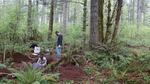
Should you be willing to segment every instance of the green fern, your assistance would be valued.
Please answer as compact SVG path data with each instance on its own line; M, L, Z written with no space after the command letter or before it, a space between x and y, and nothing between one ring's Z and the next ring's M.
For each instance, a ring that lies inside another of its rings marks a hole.
M45 81L44 80L49 82L49 83L53 82L57 82L57 79L58 75L54 74L56 75L51 74L43 75L42 71L43 73L43 70L44 70L46 69L41 70L42 69L34 69L32 68L32 64L22 63L26 66L25 70L20 71L14 70L16 69L11 69L11 71L13 71L15 76L17 77L16 82L17 80L18 84L38 84L39 83L40 84L41 81Z

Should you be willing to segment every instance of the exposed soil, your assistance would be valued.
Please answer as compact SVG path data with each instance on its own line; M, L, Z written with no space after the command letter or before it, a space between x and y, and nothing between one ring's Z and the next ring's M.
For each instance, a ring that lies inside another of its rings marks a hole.
M112 70L109 69L105 69L101 71L101 75L103 76L108 77L112 74Z
M25 67L23 63L13 63L12 68L16 69L17 70L21 70L25 69Z
M131 72L133 73L128 73L127 77L129 77L127 78L131 80L142 79L143 78L142 74L141 74L138 72Z
M22 62L29 62L33 61L26 56L20 53L14 53L12 57L13 58L13 62L21 63Z
M64 64L66 65L63 65L57 68L58 69L54 71L56 72L59 71L60 73L60 81L72 80L77 81L86 80L87 78L87 77L84 71L80 68L74 65L68 64ZM23 64L21 63L24 62L33 62L33 60L32 60L27 56L20 53L14 53L12 57L14 64L13 63L12 68L19 70L23 70L21 69L25 68ZM2 73L2 75L0 75L0 77L8 77L9 79L9 75L7 74L12 73L10 71L6 69L2 69L1 71L0 69L0 73ZM56 56L45 55L46 59L47 57L48 63L49 64L53 62L56 62ZM51 69L47 69L49 70L46 70L47 73L52 72ZM38 59L33 58L36 60ZM5 72L6 74L4 74Z
M82 80L86 78L86 76L83 70L76 66L72 65L68 64L70 65L64 65L59 68L60 73L61 73L60 77L60 81L73 80L77 81Z
M93 75L91 79L91 76L88 77L86 74L81 68L71 64L65 64L61 66L57 68L58 69L54 71L54 73L58 71L59 71L60 75L60 79L59 80L63 82L64 81L70 80L79 81L89 80L90 82L90 84L94 84L95 79ZM32 60L30 59L25 55L18 53L14 53L12 58L13 58L14 65L13 63L12 68L19 70L21 70L25 68L25 66L21 63L22 61L27 62L31 62ZM9 79L14 79L14 78L11 74L11 72L6 68L2 68L4 69L0 69L0 80L3 77L7 77ZM133 72L127 74L127 78L131 80L135 80L137 79L142 80L142 75L135 72L136 73L131 73ZM102 70L100 75L100 79L104 79L108 77L112 74L112 70L107 69L103 69L105 70ZM56 56L45 55L46 59L47 57L48 63L49 64L53 62L56 62ZM85 64L85 66L89 66L90 67L94 66L94 64L92 62L88 61ZM137 65L135 66L142 64L140 63L135 62L129 66L135 65L133 66ZM49 70L48 68L45 72L45 73L49 73L53 71L51 71L52 69L51 67ZM122 82L123 82L123 80L119 81Z
M58 61L56 60L56 56L51 56L47 55L45 56L47 59L47 63L50 64L53 62L54 62Z
M7 68L3 68L1 69L0 70L0 78L5 77L9 74L11 73Z
M12 73L6 68L2 68L1 70L0 68L0 72L3 73Z

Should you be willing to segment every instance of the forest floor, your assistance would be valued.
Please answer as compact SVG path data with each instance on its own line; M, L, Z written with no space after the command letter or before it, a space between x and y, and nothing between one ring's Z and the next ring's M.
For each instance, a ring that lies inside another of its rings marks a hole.
M85 84L87 80L88 82L89 80L90 84L94 84L95 81L99 81L96 84L102 83L101 82L112 76L113 72L113 70L111 69L104 69L97 71L99 72L98 74L96 73L89 75L84 71L84 68L87 67L91 67L96 66L93 63L86 60L85 63L86 61L85 65L81 66L76 66L72 64L63 64L57 68L52 71L51 70L47 70L43 73L47 73L47 74L52 72L55 73L59 72L60 73L59 80L61 82L71 80L78 82L82 82L82 84ZM136 84L143 84L145 83L143 77L144 79L144 75L142 74L146 74L150 75L150 70L148 69L143 71L143 73L141 73L138 71L136 71L137 69L143 67L141 66L145 66L143 65L145 64L138 61L135 61L129 64L129 66L133 68L132 69L133 71L128 72L124 77L123 74L117 75L119 77L116 77L119 82L119 83L123 84L126 80L138 80L138 83ZM31 63L33 63L37 61L37 58L32 58L34 59L29 58L30 56L25 55L21 53L17 53L17 52L13 54L11 60L12 58L11 64L12 62L11 68L13 68L17 70L21 70L25 68L25 67L22 62ZM12 72L6 67L4 68L0 68L0 80L3 77L5 77L11 80L17 79L16 78L12 76ZM135 52L132 53L138 56L140 53L145 51L150 52L149 47L143 46L137 46L127 45L128 46L125 46L129 48L133 50L137 49L136 50ZM48 59L49 63L53 61ZM53 56L54 58L55 60L55 56ZM78 84L77 82L76 84Z
M53 73L57 72L55 73L59 72L60 74L59 81L61 82L71 80L77 81L81 81L86 80L84 81L90 80L92 81L89 76L87 76L83 69L83 67L79 67L72 64L63 64L56 69L52 71L50 70L52 69L48 70L48 69L45 71L43 72L47 74L53 72ZM17 70L23 70L25 67L22 62L31 63L33 63L37 61L37 58L30 59L29 56L24 55L20 53L14 53L10 59L12 59L12 63L11 61L12 64L10 68L13 68ZM0 68L0 79L3 77L5 77L9 79L14 79L16 78L12 76L12 72L6 67L4 68ZM87 66L88 66L88 64L84 65ZM51 59L50 62L52 62ZM54 55L53 57L55 57ZM49 60L48 61L49 63Z

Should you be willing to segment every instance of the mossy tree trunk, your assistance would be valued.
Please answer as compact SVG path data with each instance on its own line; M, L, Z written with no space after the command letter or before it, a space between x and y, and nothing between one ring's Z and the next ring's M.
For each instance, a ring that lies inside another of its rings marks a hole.
M113 32L111 43L113 44L116 40L119 30L119 25L122 11L123 0L116 0L118 1L117 4L117 11L115 19L114 31Z
M67 28L68 16L67 18L68 14L67 15L68 11L68 4L67 0L63 0L63 29L62 27L63 31L62 29L63 34L66 34L67 32Z
M98 32L99 34L98 29L98 0L91 0L91 10L90 14L91 12L90 21L90 25L91 23L90 28L90 34L89 47L92 48L99 42L99 36Z
M27 21L28 33L30 39L32 36L32 29L33 31L32 24L33 26L32 21L32 0L28 0L28 16Z
M87 0L84 0L83 15L83 31L82 29L83 33L83 48L85 46L86 36L86 32L87 20Z
M49 26L48 35L48 39L49 41L52 37L53 28L53 24L54 12L54 0L51 0L51 5L49 18Z
M111 1L109 0L108 3L108 9L107 18L106 31L105 38L104 42L107 43L111 38L112 32L111 25L112 27L111 16Z
M104 19L103 21L104 17L104 13L103 15L104 7L104 0L98 0L98 26L99 38L99 42L102 43L103 43L104 39Z

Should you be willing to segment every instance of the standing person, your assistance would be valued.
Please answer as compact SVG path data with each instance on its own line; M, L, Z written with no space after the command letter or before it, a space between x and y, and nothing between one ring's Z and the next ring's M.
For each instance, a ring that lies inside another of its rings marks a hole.
M63 36L60 32L56 31L55 33L57 37L56 50L56 54L57 52L56 57L57 55L57 60L60 60L61 58L61 52L62 46Z

